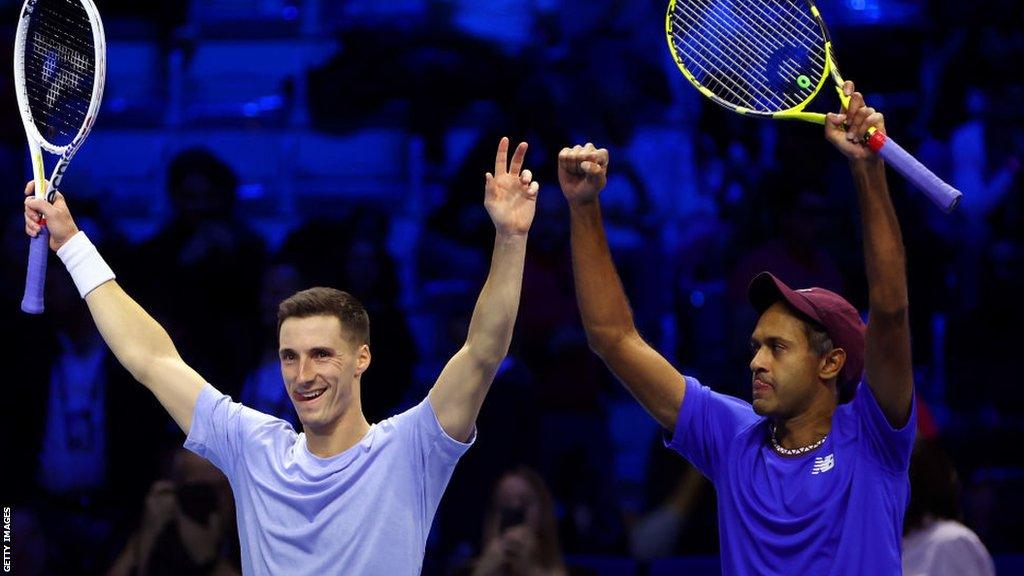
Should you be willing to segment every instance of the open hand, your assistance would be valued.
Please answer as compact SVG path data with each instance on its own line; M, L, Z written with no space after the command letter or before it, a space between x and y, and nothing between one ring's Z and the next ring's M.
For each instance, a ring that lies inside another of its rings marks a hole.
M486 174L485 197L485 207L493 222L498 233L506 235L527 235L535 214L536 202L539 191L539 184L532 180L532 171L522 169L524 157L528 146L526 142L521 142L517 147L509 165L508 156L509 138L503 137L499 144L496 157L494 172Z

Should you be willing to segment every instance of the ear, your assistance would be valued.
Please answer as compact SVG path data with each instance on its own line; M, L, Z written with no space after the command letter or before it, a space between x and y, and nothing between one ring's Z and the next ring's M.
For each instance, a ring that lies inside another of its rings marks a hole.
M819 366L819 378L826 381L837 378L842 369L845 364L846 356L845 350L841 348L834 348L824 355L821 360Z
M357 349L356 355L355 376L360 377L363 372L368 368L371 362L371 355L369 347L367 344L363 344Z

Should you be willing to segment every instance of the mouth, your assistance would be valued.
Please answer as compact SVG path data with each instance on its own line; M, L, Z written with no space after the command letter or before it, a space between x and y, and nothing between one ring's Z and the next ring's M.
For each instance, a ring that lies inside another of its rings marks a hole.
M774 386L770 384L759 378L754 378L753 383L753 396L757 397L773 391L774 390Z
M326 388L318 389L319 390L301 391L297 390L292 393L293 400L297 403L308 404L314 402L325 394Z

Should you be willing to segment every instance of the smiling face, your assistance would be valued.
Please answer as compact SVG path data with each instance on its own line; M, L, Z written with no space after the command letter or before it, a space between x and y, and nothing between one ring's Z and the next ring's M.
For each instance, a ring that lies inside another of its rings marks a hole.
M279 355L282 373L287 392L305 429L315 432L329 433L350 409L359 407L359 378L369 364L370 356L367 344L358 345L343 332L339 318L329 315L286 318L281 325L279 335Z
M834 381L846 356L842 349L835 349L824 355L817 354L810 344L804 321L798 317L782 302L776 302L762 313L750 341L753 357L750 363L753 389L753 408L758 415L786 419L803 413L817 402L835 402Z

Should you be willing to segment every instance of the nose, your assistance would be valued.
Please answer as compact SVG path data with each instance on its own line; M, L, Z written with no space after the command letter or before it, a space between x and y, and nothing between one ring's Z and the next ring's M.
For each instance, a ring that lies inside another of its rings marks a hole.
M767 354L765 346L760 346L757 350L750 362L749 366L754 375L767 370Z
M299 373L299 379L303 382L308 382L313 380L317 374L312 359L307 357L300 360Z

